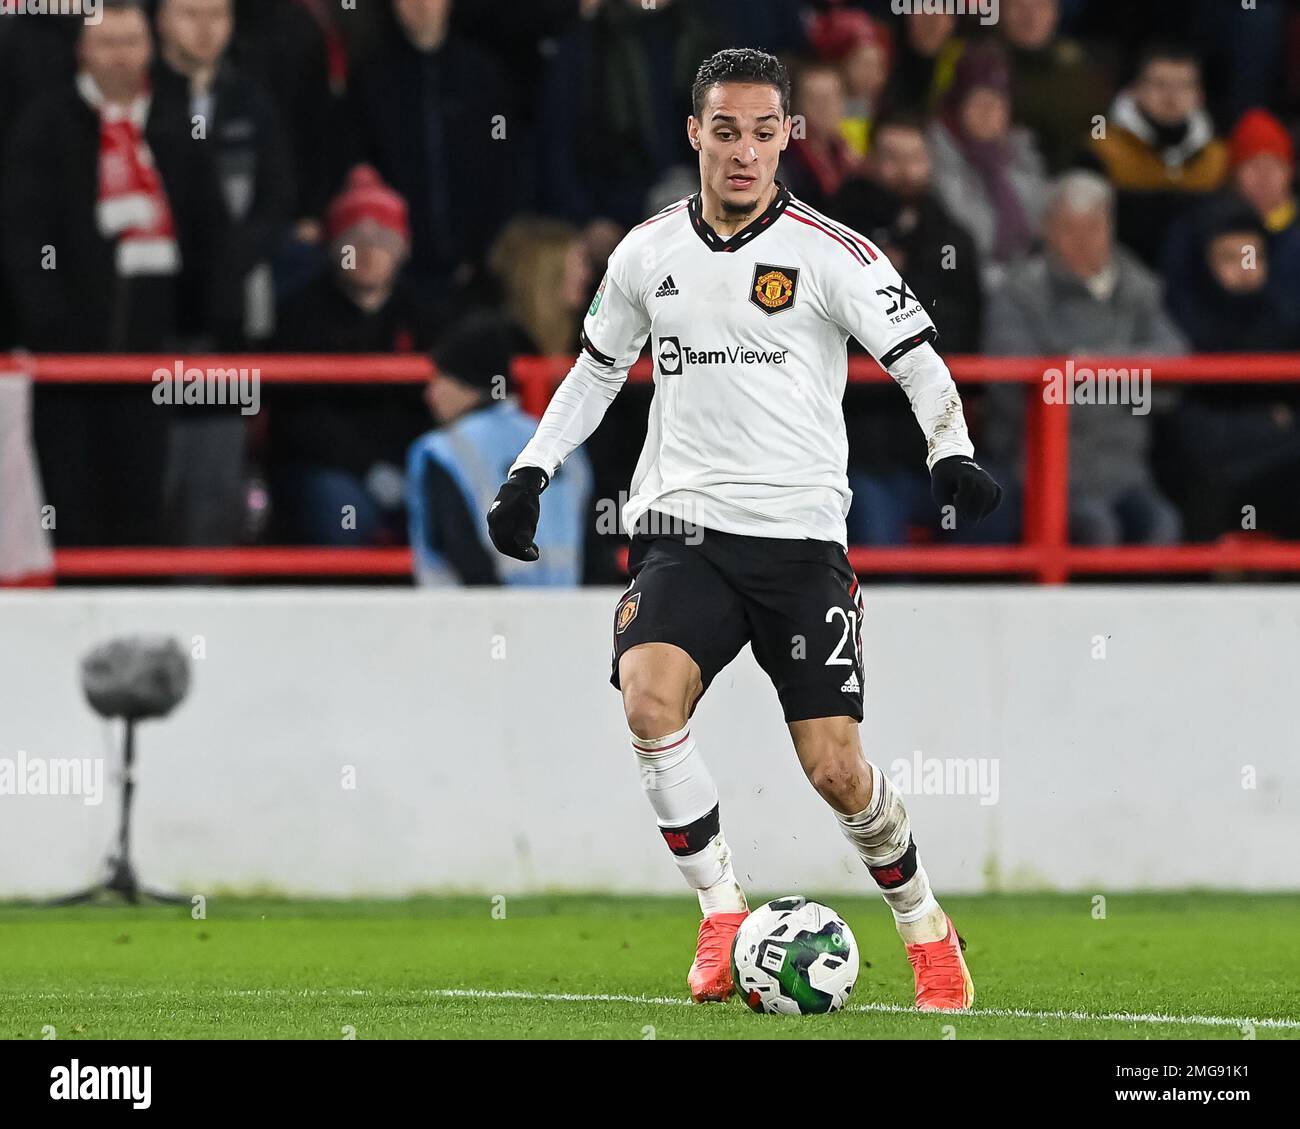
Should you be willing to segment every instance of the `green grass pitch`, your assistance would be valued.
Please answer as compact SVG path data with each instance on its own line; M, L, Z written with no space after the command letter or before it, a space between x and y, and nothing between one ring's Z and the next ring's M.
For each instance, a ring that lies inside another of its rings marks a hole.
M218 1038L868 1038L1290 1038L1300 1036L1300 895L1176 894L1108 896L1103 919L1095 919L1089 894L947 897L945 905L968 941L967 955L978 991L971 1013L940 1015L911 1012L911 973L885 907L877 898L823 897L852 924L864 964L848 1010L835 1015L794 1018L753 1015L741 1004L691 1006L684 987L697 921L692 899L559 896L509 897L495 909L490 897L429 897L397 902L211 898L205 920L192 920L187 907L51 909L0 905L0 1037L11 1039Z

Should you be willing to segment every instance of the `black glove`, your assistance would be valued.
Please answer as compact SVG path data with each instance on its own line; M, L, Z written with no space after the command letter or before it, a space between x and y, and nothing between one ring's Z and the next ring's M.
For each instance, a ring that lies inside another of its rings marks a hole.
M540 515L540 495L549 483L549 477L542 469L534 467L522 467L510 475L500 489L488 512L487 519L490 537L497 550L504 555L523 561L536 561L540 554L534 538Z
M1000 503L1003 492L1000 485L969 456L954 455L939 459L932 468L932 496L939 507L955 505L958 521L977 523L995 510Z

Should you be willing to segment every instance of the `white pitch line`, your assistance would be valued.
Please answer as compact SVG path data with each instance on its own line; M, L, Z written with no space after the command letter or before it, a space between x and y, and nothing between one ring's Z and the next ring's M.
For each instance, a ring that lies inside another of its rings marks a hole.
M905 1015L950 1016L999 1018L1118 1022L1212 1026L1239 1026L1248 1024L1269 1029L1300 1029L1300 1020L1239 1018L1215 1016L1181 1016L1156 1013L1094 1013L1062 1010L1040 1011L1021 1009L975 1008L952 1012L919 1012L916 1008L890 1004L872 1003L847 1006L846 1011ZM693 1006L690 1001L680 998L602 994L540 993L470 989L429 989L426 994L447 998L519 999L524 1000L568 1002L619 1002Z
M425 989L424 993L435 997L451 998L513 999L548 1002L612 1002L674 1006L694 1006L693 1001L679 997L656 997L614 994L537 993L515 990L448 989Z
M1248 1024L1269 1029L1300 1029L1300 1021L1274 1018L1239 1018L1201 1015L1183 1016L1159 1013L1095 1013L1063 1010L1037 1011L1023 1009L975 1008L951 1012L918 1012L915 1008L885 1004L849 1005L845 1010L894 1014L920 1014L1025 1019L1046 1019L1164 1024L1179 1024L1203 1026L1243 1026Z
M1011 1008L975 1008L949 1012L920 1012L909 1006L879 1003L848 1005L845 1010L851 1012L938 1017L1000 1018L1081 1022L1107 1022L1229 1027L1252 1025L1259 1029L1300 1030L1300 1020L1264 1018L1117 1012L1097 1013L1066 1010L1035 1010ZM605 993L546 993L515 990L466 989L458 988L435 989L384 989L397 995L407 992L438 998L570 1002L621 1003L658 1006L696 1006L686 998ZM200 990L176 988L156 991L139 989L122 991L21 993L0 991L0 998L35 999L142 998L168 994L195 997L213 993ZM261 988L257 989L217 989L215 995L242 998L264 996L372 996L378 994L371 989L324 988L318 989Z

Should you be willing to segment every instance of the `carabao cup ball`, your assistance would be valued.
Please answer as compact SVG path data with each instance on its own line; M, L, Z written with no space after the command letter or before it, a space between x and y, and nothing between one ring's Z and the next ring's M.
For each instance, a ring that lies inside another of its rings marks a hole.
M732 971L736 991L753 1011L774 1014L803 1015L835 1012L845 1005L859 972L859 955L855 939L847 924L830 908L794 895L772 901L752 911L739 928L732 952Z

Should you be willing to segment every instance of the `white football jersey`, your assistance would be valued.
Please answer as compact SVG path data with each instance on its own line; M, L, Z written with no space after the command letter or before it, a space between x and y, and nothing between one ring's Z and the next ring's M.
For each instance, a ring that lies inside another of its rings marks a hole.
M650 509L692 526L754 536L846 541L845 521L850 501L846 472L848 451L842 404L847 378L847 339L852 334L904 387L929 444L929 465L950 454L973 455L952 376L930 345L937 333L925 309L881 251L859 234L809 208L778 184L778 195L763 213L729 239L718 235L703 218L699 193L667 208L628 233L616 249L584 321L583 351L514 466L538 466L552 475L572 450L592 433L649 338L655 385L647 435L621 518L629 532Z

